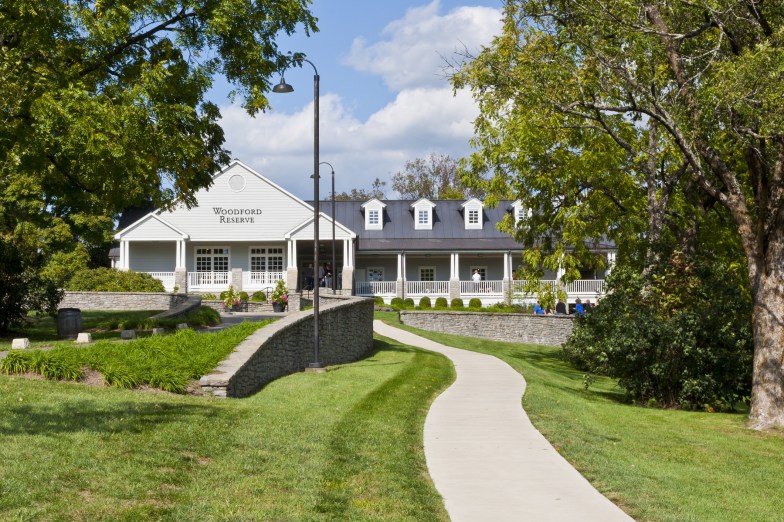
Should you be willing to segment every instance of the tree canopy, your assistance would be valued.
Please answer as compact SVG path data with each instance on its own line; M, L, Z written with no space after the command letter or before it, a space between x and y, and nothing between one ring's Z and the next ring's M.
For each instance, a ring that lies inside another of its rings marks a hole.
M483 195L479 184L472 186L464 186L458 172L458 161L448 155L432 153L426 158L418 158L406 162L404 169L393 175L391 188L400 194L400 198L414 200L422 198L435 199L466 199L472 197L479 197Z
M274 39L300 27L307 33L316 30L316 21L308 10L309 0L252 1L242 0L138 0L127 2L38 0L26 1L11 0L0 4L0 118L0 235L27 235L48 253L74 247L76 242L103 246L111 236L115 214L128 206L151 200L158 207L180 202L192 205L195 191L210 184L212 175L230 159L224 140L218 107L204 98L215 76L221 73L234 87L233 95L251 115L268 108L269 77L292 62L292 57L280 53Z
M656 263L655 244L669 235L684 248L700 240L706 252L741 251L748 273L747 285L753 300L754 361L751 419L756 428L784 424L784 231L784 81L784 3L752 0L710 0L684 1L533 0L505 2L503 35L454 75L455 88L470 87L482 109L475 123L475 153L466 164L466 171L494 173L485 185L492 197L510 185L533 214L516 233L527 247L556 263L592 240L608 236L628 255L644 244L646 263Z

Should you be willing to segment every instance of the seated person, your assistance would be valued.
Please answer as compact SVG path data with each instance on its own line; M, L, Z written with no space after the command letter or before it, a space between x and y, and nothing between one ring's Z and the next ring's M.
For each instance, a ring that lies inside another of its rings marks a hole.
M538 301L534 306L533 310L536 315L544 315L545 313L541 306L540 305Z
M555 314L558 315L565 315L567 314L567 310L566 305L563 301L559 300L555 308Z
M575 302L574 313L578 315L583 315L585 311L580 299L578 297Z

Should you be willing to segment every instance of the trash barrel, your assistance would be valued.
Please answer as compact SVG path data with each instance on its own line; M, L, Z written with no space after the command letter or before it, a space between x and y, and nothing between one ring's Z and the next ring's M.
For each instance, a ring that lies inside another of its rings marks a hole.
M58 310L57 321L57 333L59 338L63 338L76 339L82 328L81 310L77 308L63 308Z

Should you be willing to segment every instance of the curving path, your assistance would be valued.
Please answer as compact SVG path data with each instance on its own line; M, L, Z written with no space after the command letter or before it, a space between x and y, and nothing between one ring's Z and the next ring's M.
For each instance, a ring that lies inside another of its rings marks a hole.
M521 375L504 362L492 356L449 347L374 320L374 331L388 338L443 354L453 361L457 375L456 382L434 401L425 422L424 441L427 464L436 488L442 496L452 521L565 521L598 522L631 521L629 516L603 496L563 458L533 426L522 408L521 401L525 388L525 382Z

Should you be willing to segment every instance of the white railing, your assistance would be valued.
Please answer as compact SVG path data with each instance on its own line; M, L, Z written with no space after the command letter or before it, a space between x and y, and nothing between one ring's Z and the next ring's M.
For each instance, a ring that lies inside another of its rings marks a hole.
M449 295L449 281L406 281L406 295L419 295L440 294Z
M603 295L605 291L605 287L604 280L577 280L567 285L567 294L582 294Z
M171 292L175 285L175 272L146 272L154 278L159 279L163 284L165 290Z
M460 281L460 289L461 295L470 294L501 294L503 291L503 282L499 280L492 281L482 281L478 282L468 281Z
M227 289L230 282L230 272L226 271L222 272L188 272L188 285L189 289L201 289L209 287L217 287L223 290Z
M248 290L256 290L269 287L274 287L278 280L286 280L286 274L281 271L243 271L242 275L243 279L243 289Z
M373 281L371 282L357 282L356 295L395 295L396 291L396 281Z

